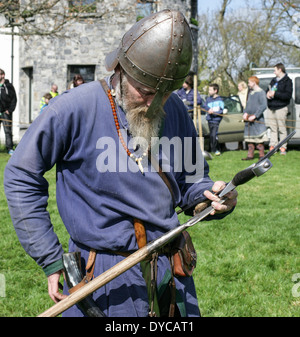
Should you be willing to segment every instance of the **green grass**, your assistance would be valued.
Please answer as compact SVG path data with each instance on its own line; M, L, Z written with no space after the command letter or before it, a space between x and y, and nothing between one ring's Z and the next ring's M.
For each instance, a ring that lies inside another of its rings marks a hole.
M237 316L244 317L263 316L300 317L300 297L294 297L292 291L295 284L292 280L293 275L300 272L299 248L300 244L300 151L292 150L284 157L277 154L271 158L274 167L262 177L256 178L237 189L239 194L237 207L231 215L220 221L201 222L188 230L192 235L198 256L198 261L194 276L200 309L203 316ZM31 258L25 253L18 240L12 225L1 183L0 196L1 223L0 228L0 272L5 278L5 297L0 297L0 316L36 316L54 304L47 294L47 280L44 274ZM229 181L235 173L247 167L251 163L240 161L246 155L246 151L229 151L209 161L211 179ZM46 176L50 184L50 195L48 209L63 247L67 249L68 236L57 211L55 199L55 171L51 170ZM0 151L0 178L2 182L4 168L10 156ZM181 214L180 219L181 223L185 222L188 218Z

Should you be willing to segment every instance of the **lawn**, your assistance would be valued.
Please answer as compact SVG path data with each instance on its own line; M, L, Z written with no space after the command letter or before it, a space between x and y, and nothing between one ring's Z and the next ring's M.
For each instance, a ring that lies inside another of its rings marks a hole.
M220 221L202 222L189 229L198 254L198 261L194 276L202 316L235 317L300 317L300 260L299 256L300 240L300 173L299 169L300 151L291 150L286 157L277 154L272 157L273 168L264 175L237 188L239 194L237 207L231 215ZM7 206L2 184L1 182L0 197L1 222L0 231L0 316L36 316L54 304L47 295L47 280L44 274L31 258L25 253L18 240L12 225ZM209 161L211 179L229 181L235 173L251 164L240 160L246 155L246 151L229 151ZM55 171L51 170L46 175L50 185L48 210L62 244L67 249L68 236L57 211L55 199ZM2 183L4 168L10 156L0 151L0 178ZM188 218L181 214L180 219L181 223L185 222Z

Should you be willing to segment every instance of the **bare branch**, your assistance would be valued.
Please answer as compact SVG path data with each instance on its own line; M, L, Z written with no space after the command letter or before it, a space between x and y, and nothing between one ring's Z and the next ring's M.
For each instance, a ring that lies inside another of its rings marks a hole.
M12 34L26 37L34 35L65 37L64 27L71 23L80 22L87 22L92 23L97 20L103 19L104 16L109 14L116 13L116 3L112 2L109 3L110 10L103 0L96 0L88 5L80 5L80 3L76 4L76 6L70 6L68 1L52 0L29 0L25 1L11 0L0 0L0 17L2 17L0 27L0 34L4 34L8 35ZM3 28L15 28L13 27L19 28L16 30L1 30Z

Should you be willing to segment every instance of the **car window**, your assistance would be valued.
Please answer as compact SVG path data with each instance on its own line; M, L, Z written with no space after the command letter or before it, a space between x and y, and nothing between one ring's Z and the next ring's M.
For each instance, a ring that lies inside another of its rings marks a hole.
M222 98L224 102L224 108L227 109L228 109L228 114L240 114L242 113L242 109L240 101L238 96L231 96L229 97L222 97Z

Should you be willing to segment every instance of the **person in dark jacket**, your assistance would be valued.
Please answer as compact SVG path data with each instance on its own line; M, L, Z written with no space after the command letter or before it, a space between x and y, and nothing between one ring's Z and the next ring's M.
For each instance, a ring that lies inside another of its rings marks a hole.
M6 140L6 147L9 154L12 155L14 151L13 150L12 127L12 114L16 107L17 101L16 93L14 88L12 84L5 78L5 72L0 68L0 112L1 114L0 123L3 122L4 131Z
M182 87L177 92L177 94L181 99L183 101L190 116L193 120L194 99L194 93L193 76L189 75L188 75L185 80ZM201 106L204 110L208 111L209 109L205 104L201 97L199 92L197 90L197 106Z
M277 76L271 80L267 93L268 105L268 109L266 115L266 122L271 131L270 148L271 151L278 143L278 137L281 142L287 135L286 122L288 111L288 106L292 97L293 88L293 84L291 80L286 73L285 66L281 63L277 63L274 68L274 74ZM286 144L280 148L280 153L284 155L286 154Z

